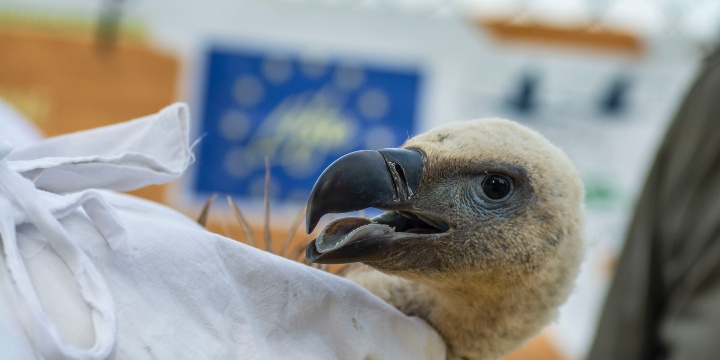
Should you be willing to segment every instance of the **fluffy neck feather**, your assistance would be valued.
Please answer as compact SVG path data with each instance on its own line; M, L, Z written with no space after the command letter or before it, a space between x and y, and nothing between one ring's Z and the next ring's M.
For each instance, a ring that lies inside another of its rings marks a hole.
M448 359L496 359L520 346L556 316L558 306L564 302L570 291L580 256L579 251L574 254L565 254L564 261L553 264L542 271L532 274L503 274L503 276L470 274L461 277L462 281L444 278L432 280L422 277L403 274L404 278L384 274L366 267L356 267L349 271L346 277L362 286L407 314L423 318L441 334L448 346Z

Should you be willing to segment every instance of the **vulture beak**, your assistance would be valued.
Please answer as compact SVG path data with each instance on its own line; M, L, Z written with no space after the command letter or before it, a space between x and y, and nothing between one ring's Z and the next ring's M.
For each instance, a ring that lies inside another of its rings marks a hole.
M341 218L330 223L321 231L317 239L310 242L306 249L306 257L310 262L324 263L371 262L378 259L388 250L399 245L398 240L417 237L418 233L434 233L447 230L447 225L442 221L435 221L433 216L425 216L411 211L414 198L417 193L425 164L424 154L415 150L394 148L375 151L359 151L348 154L335 161L321 174L311 192L307 206L306 229L308 233L312 232L323 215L330 213L344 213L372 207L390 211L372 219L356 218ZM436 227L439 231L427 231Z
M313 231L322 216L329 213L342 213L360 210L371 207L382 208L397 208L407 204L412 197L416 194L424 164L423 155L417 151L402 149L385 149L377 151L362 150L350 153L333 162L319 177L311 192L307 206L306 228L308 233Z

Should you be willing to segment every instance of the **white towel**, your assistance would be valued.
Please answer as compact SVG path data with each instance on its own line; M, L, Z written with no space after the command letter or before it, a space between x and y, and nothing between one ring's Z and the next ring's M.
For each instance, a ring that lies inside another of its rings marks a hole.
M178 178L192 160L188 140L188 112L185 105L178 104L139 120L51 139L14 153L6 142L0 144L0 233L3 251L0 262L0 358L5 359L336 359L445 359L445 346L437 333L421 319L406 316L354 284L336 276L269 254L204 230L193 221L164 206L102 189L126 190Z

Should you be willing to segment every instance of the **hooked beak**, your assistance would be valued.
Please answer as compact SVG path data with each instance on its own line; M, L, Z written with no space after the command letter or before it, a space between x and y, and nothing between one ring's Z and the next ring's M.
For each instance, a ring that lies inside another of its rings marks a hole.
M344 213L372 207L390 211L372 219L354 218L341 218L330 223L321 231L317 239L310 242L306 249L306 257L309 261L321 263L343 263L359 261L365 262L382 261L383 254L406 241L446 231L448 227L444 221L431 215L412 211L413 199L417 193L425 164L424 154L415 150L394 148L375 151L357 151L344 156L334 162L321 174L312 191L308 202L306 224L308 233L312 232L323 215L330 213Z
M364 150L353 152L343 156L334 162L320 175L311 192L307 206L306 229L308 234L313 231L322 216L329 213L342 213L360 210L372 207L384 209L393 209L407 204L417 192L424 165L423 155L419 151L394 148L376 151Z

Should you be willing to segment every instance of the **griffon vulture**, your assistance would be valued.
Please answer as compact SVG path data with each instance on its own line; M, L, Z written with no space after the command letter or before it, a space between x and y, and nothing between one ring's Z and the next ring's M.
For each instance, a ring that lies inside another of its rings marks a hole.
M353 266L346 276L407 314L422 317L439 332L446 342L450 359L490 359L499 357L520 346L556 316L558 308L568 297L582 257L583 186L576 171L564 154L536 132L511 121L499 119L483 119L445 125L410 139L401 148L353 152L338 159L323 172L312 190L307 207L307 232L311 232L324 214L349 212L367 208L379 208L386 212L371 219L348 217L331 221L306 248L306 259L316 263L362 263L369 266Z

